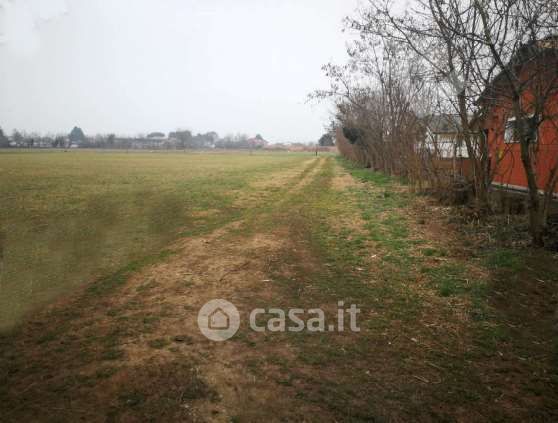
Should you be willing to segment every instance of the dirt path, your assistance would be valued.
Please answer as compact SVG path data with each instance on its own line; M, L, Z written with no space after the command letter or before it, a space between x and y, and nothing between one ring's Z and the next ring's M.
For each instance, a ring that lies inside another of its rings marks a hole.
M126 280L124 286L106 295L80 296L53 308L45 321L32 320L17 338L26 359L34 362L30 368L27 362L23 377L15 378L8 395L17 395L5 417L20 420L22 416L41 418L47 413L55 420L80 418L102 421L107 417L133 421L141 414L197 421L228 421L247 407L257 397L262 406L277 395L277 391L246 374L245 363L249 356L256 356L256 351L238 342L216 345L203 337L197 326L197 310L210 299L225 298L232 302L241 310L248 310L250 297L256 292L272 300L273 292L267 270L270 260L279 257L284 249L289 248L289 240L282 228L265 229L256 227L269 218L270 202L274 212L289 212L283 204L314 179L325 163L325 159L312 159L298 172L280 173L256 184L256 190L248 197L240 197L236 205L250 210L246 218L224 226L205 236L183 239L171 247L172 254L169 258L136 273ZM152 389L157 400L153 402L141 389ZM142 404L130 412L123 406ZM16 351L11 351L8 358L14 362ZM272 415L270 408L261 416Z
M244 422L267 421L381 421L484 420L535 417L541 420L551 416L554 397L548 397L549 382L527 384L529 367L513 367L511 355L506 366L484 356L488 351L474 346L475 328L467 316L468 297L442 297L417 266L428 264L438 269L451 261L442 255L425 256L425 251L447 245L444 237L433 238L428 228L410 229L404 215L393 212L401 205L383 188L369 188L355 180L329 157L309 160L299 171L273 175L255 185L249 195L240 194L235 206L242 209L241 218L202 236L184 238L170 248L170 253L149 265L114 277L30 320L18 333L2 341L2 376L9 382L0 387L4 421L143 421ZM321 308L334 317L338 300L362 307L361 333L253 332L248 326L248 315L253 308ZM198 309L207 301L222 298L234 303L241 313L241 326L235 337L217 344L203 337L197 326ZM502 369L513 369L521 373L486 382ZM525 394L525 386L544 390L544 395ZM376 197L374 214L361 206ZM548 371L547 364L538 366L539 371ZM514 394L523 399L513 404Z

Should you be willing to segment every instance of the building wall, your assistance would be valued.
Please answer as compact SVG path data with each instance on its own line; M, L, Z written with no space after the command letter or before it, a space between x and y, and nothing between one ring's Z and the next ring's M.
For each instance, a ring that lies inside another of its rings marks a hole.
M550 176L551 171L558 161L558 58L554 55L542 62L534 61L530 66L526 66L520 76L523 81L530 81L533 90L525 92L522 99L525 111L529 112L536 99L534 92L538 92L542 89L552 93L548 97L544 106L546 119L539 127L535 164L538 189L544 190ZM493 181L497 184L523 189L527 189L527 178L521 158L521 147L519 143L510 143L505 141L505 130L508 119L513 117L510 93L501 88L485 122L485 128L488 132L488 139L491 164L494 174Z
M488 140L490 147L491 164L494 171L494 182L503 185L508 185L515 188L527 188L527 177L521 159L520 143L505 143L505 128L507 120L511 114L509 106L503 105L494 109L489 119L488 131ZM538 137L538 150L536 156L536 164L537 182L539 189L544 190L550 175L551 169L556 165L558 158L558 93L549 98L545 112L552 117L543 122L539 128Z
M458 142L458 134L455 132L438 132L434 133L429 130L425 139L425 148L431 153L442 159L461 158L468 158L468 152L465 145L456 145Z

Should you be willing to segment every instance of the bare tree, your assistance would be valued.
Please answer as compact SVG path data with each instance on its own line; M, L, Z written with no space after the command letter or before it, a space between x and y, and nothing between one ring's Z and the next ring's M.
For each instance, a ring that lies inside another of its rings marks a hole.
M537 170L541 143L537 142L539 129L546 123L552 125L556 134L557 117L550 104L552 98L556 102L558 90L558 50L557 23L558 3L554 1L487 1L473 0L474 9L480 17L481 29L478 38L489 52L489 56L500 72L499 78L493 82L488 97L493 100L499 98L503 106L513 118L513 136L520 144L521 160L526 176L528 188L530 229L534 244L540 246L544 245L544 234L547 222L548 209L558 182L558 161L556 157L552 157L548 178L544 187L544 196L539 196L540 180Z
M438 152L436 141L430 142L431 149L423 144L430 114L455 114L458 118L456 146L464 145L471 164L470 178L477 208L480 212L491 211L490 195L493 178L498 171L499 158L491 156L487 118L494 109L494 89L499 90L498 98L506 98L506 106L514 117L514 130L521 147L521 161L527 177L530 224L534 244L541 245L549 206L558 180L557 160L551 161L548 178L543 181L537 171L537 159L541 150L535 136L541 125L557 124L555 117L549 115L549 102L556 93L558 67L547 44L556 40L558 5L556 0L416 0L405 12L396 12L390 0L369 0L354 18L347 18L347 25L359 33L359 38L349 50L349 63L344 67L329 65L324 68L331 81L331 89L314 93L314 98L336 98L338 124L346 128L343 148L351 150L351 155L366 165L385 172L403 175L421 184L424 178L441 190L447 179L435 165ZM538 196L544 181L544 196ZM454 180L457 172L454 153Z

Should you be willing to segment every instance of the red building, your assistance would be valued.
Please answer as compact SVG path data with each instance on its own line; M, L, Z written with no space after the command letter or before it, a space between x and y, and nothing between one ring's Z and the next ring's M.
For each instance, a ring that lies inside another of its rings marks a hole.
M508 65L521 85L521 100L523 112L529 117L528 127L532 129L532 141L530 147L533 153L537 184L540 191L545 191L557 170L558 164L558 37L551 37L522 47ZM488 139L491 167L493 174L493 184L521 191L527 190L527 179L521 157L521 146L516 135L515 120L512 104L513 91L510 86L508 78L502 73L496 77L493 83L483 94L481 102L488 110L484 124L484 129ZM557 186L552 186L553 191L558 192Z

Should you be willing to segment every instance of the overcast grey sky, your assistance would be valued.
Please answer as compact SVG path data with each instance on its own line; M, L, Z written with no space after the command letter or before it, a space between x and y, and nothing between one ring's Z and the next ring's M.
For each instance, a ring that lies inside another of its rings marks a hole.
M328 85L319 68L328 61L344 62L347 35L341 33L343 17L352 12L358 4L357 0L0 0L0 124L8 133L14 128L28 131L67 132L75 125L81 126L87 134L104 133L133 134L158 130L164 131L185 128L200 132L215 130L221 135L234 132L259 133L271 141L314 141L320 136L327 121L327 106L305 105L306 95L311 91Z

